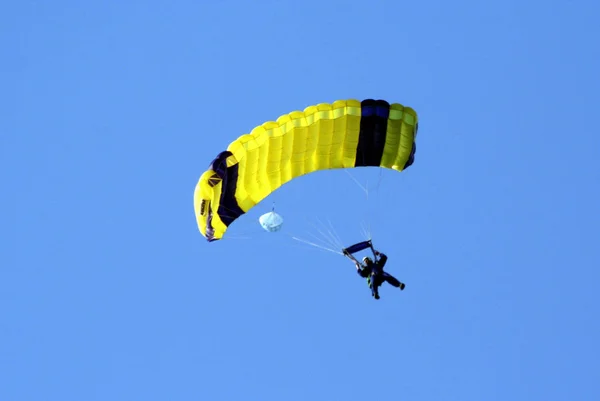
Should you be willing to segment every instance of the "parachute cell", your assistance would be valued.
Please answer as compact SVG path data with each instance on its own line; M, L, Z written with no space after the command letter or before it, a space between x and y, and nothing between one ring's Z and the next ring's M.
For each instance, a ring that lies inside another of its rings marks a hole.
M325 103L307 107L303 112L297 111L281 116L275 121L266 122L231 143L225 151L219 153L199 179L194 192L194 207L199 231L210 241L221 239L231 223L255 206L282 185L299 176L322 170L373 166L401 171L413 164L416 150L415 139L418 128L417 114L412 108L396 103L391 104L384 100L340 100L331 104Z

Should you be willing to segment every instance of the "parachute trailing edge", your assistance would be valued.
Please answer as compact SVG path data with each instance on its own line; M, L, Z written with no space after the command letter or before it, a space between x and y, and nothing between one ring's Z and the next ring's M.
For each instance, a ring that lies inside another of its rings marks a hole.
M367 99L362 101L354 100L338 100L331 104L323 103L281 116L275 121L266 122L232 142L225 151L220 152L199 179L194 192L194 207L199 231L210 241L221 239L231 223L255 206L282 185L300 176L321 170L362 167L379 167L402 171L413 164L416 150L415 140L418 129L418 118L415 110L397 103L391 104L384 100Z

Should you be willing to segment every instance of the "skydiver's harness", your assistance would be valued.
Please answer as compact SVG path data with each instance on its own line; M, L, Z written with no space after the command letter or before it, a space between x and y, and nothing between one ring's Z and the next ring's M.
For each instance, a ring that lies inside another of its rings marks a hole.
M373 254L374 258L373 264L376 266L379 260L376 254L371 240L366 240L368 241L363 241L342 249L344 255L350 259L357 264L363 266L352 254L359 252L368 248L370 248ZM372 268L371 271L367 278L367 284L371 289L372 284L371 277L377 272Z

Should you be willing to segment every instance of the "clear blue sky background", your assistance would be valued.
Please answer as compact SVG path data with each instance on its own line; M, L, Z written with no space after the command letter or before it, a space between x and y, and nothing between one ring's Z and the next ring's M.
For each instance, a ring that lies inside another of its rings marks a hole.
M321 400L591 401L600 399L600 328L597 289L600 282L600 143L598 127L600 51L597 1L303 1L192 1L7 1L0 12L1 78L2 248L0 279L0 401ZM313 174L285 186L231 227L232 238L209 245L197 230L192 201L194 186L210 161L233 140L263 122L318 102L373 97L407 104L419 111L420 125L416 163L402 174L366 168L351 174L369 189L369 199L344 171ZM345 245L361 239L361 222L370 223L376 247L389 254L388 270L408 285L403 292L386 285L376 302L348 259L292 240L292 234L309 240L317 222L331 224ZM286 220L285 230L272 236L259 228L257 218L273 203Z

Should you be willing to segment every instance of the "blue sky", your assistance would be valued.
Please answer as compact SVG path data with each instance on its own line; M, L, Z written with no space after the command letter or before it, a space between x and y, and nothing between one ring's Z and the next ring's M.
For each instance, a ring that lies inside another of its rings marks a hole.
M325 2L247 1L4 2L0 16L2 83L0 131L3 182L0 287L0 399L9 401L174 400L335 400L579 401L600 399L599 303L594 295L600 278L600 185L598 118L600 55L599 5L591 1ZM210 161L233 140L263 122L316 103L348 98L381 98L415 107L421 119L416 162L403 173L364 168L351 174L369 189L369 199L343 170L305 176L285 186L230 227L231 239L208 244L196 228L192 201L194 185ZM385 285L377 302L346 258L292 240L294 235L309 239L317 223L330 224L345 244L361 240L361 222L370 223L375 246L389 255L387 270L408 285L403 292ZM256 221L273 203L286 220L283 232L264 233Z

